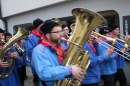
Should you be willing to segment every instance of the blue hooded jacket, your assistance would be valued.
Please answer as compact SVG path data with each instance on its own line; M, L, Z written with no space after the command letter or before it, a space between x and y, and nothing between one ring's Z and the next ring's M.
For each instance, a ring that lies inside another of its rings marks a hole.
M17 57L19 58L15 60L15 64L13 69L11 73L8 77L4 78L0 78L0 86L20 86L19 77L18 79L17 71L17 67L18 69L20 65L21 67L22 62L22 58L21 57ZM10 49L6 54L7 58L11 58L9 56L11 52L17 52L15 48L11 47L11 51ZM9 68L5 68L4 74L5 73L7 72L7 74L10 69ZM2 68L0 68L0 74L2 72Z
M110 56L109 55L109 59L108 59L102 63L100 65L100 71L101 75L107 75L111 74L116 73L117 69L116 63L117 55L118 54L114 53ZM105 52L109 47L109 46L106 42L102 41L99 41L99 45L98 50L99 55L100 55L104 54L104 50ZM104 46L105 46L105 47L104 48Z
M61 66L60 62L59 61L56 53L52 48L48 46L49 47L46 47L41 44L38 45L38 46L34 48L32 55L32 59L31 64L36 71L37 74L40 79L41 80L45 82L47 86L53 86L53 84L56 80L60 80L65 79L65 78L67 75L71 75L71 73L69 71L68 67L71 68L68 66ZM66 48L66 46L64 46L64 44L61 46ZM42 86L41 84L40 86Z
M31 34L28 36L28 40L26 41L27 45L26 47L27 55L25 56L29 57L30 62L31 62L32 54L34 48L38 45L38 40L41 39L37 36L33 34ZM33 67L31 66L32 73L35 74L36 74L36 73Z
M118 56L117 60L116 58L117 69L120 69L126 66L124 59L125 58L119 55ZM119 49L119 50L123 48L125 47L123 45L125 44L119 41L116 41L116 45Z
M86 72L85 79L84 79L82 84L89 84L96 83L100 81L100 73L99 64L103 62L105 60L109 58L105 55L108 55L104 52L105 53L99 56L97 54L97 50L95 53L87 41L84 46L84 50L90 51L89 52L90 60L90 64ZM97 48L98 46L93 45ZM105 57L107 58L104 58Z

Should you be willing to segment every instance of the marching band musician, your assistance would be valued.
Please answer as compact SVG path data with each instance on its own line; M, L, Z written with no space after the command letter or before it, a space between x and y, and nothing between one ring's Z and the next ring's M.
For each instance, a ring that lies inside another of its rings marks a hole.
M11 39L9 38L12 38L12 34L10 33L5 33L5 42L7 42Z
M116 53L114 53L110 56L108 57L110 58L100 64L99 68L100 67L101 80L102 79L104 81L104 85L102 86L115 86L114 75L117 71L116 62L116 58L118 57ZM99 55L101 55L105 53L103 52L107 50L107 48L111 48L113 50L115 49L113 47L109 47L111 46L107 43L111 43L105 39L101 37L100 36L100 41L97 43L99 43L98 47L98 51ZM100 34L106 36L107 37L111 37L111 29L108 27L102 27L104 28L100 28L99 31ZM108 55L104 56L107 57L107 56Z
M7 61L4 60L11 58L16 59L15 62L15 64L11 73L8 77L4 78L0 78L0 86L20 86L19 77L18 79L17 71L17 67L22 64L22 60L19 56L17 52L14 47L11 46L10 48L12 48L8 50L5 54L3 59L0 59L0 73L1 73L3 68L5 68L5 71L3 72L7 72L8 70L7 66L8 68L10 66ZM0 40L5 40L4 39L5 37L4 32L0 27ZM0 48L4 47L3 46L3 42L1 41L0 42Z
M18 76L20 82L20 86L24 86L24 78L23 71L22 66L23 68L23 61L22 64L17 66L17 70ZM5 41L8 42L12 37L11 33L5 33ZM22 55L21 51L18 50L17 48L18 48L15 42L13 45L13 46L16 50L20 57L23 58L21 57ZM17 44L19 44L18 42ZM15 34L14 33L14 35L15 35Z
M67 25L62 25L63 35L64 38L67 39L68 39L69 29ZM67 47L68 45L68 43L64 40L62 40L62 44L63 42Z
M34 48L38 45L38 41L41 37L43 35L41 31L40 30L41 25L43 24L43 20L42 20L38 18L33 21L34 31L33 29L31 33L28 37L28 41L24 42L28 44L27 45L25 48L26 51L29 58L30 58L30 62L31 62L32 56L32 52ZM35 86L38 86L39 84L39 79L33 67L31 66L33 77L33 81ZM25 45L26 45L26 44L25 43Z
M91 38L94 40L90 40L86 42L84 46L84 50L85 50L89 51L90 59L90 64L86 72L86 74L84 78L83 82L81 86L98 86L98 82L100 81L100 71L99 66L102 62L107 60L108 58L109 60L109 55L110 57L113 52L113 49L111 48L109 48L105 51L104 52L102 55L98 55L98 50L97 52L98 44L98 39L96 39L90 36L93 35L93 32L91 33L89 38Z
M23 53L19 48L20 46L22 50L23 49L22 45L23 46L22 40L21 40L19 41L18 42L13 44L13 45L17 51L19 55L22 59L23 61L21 65L21 67L20 65L17 69L18 75L20 82L20 86L24 86L24 82L26 75L26 67L27 63L25 55L23 55ZM18 46L19 46L19 47L18 48Z
M117 60L116 58L117 72L115 74L115 84L117 81L118 80L120 84L120 86L127 86L127 80L125 74L123 70L123 66L124 68L125 66L126 65L123 57L119 55L118 56ZM116 39L116 37L117 39L120 31L118 26L114 24L109 24L108 27L110 27L112 30L112 37ZM122 42L118 41L116 42L116 46L118 46L121 50L122 51L124 52L125 50L124 46L122 46L123 44ZM122 45L121 45L121 44L122 44Z
M41 30L44 34L44 38L40 41L39 40L39 45L36 47L35 47L33 51L31 64L34 68L40 79L42 83L40 86L42 86L43 83L43 86L52 86L54 82L54 81L59 80L65 79L68 76L74 75L72 76L79 80L80 78L81 80L81 75L83 74L82 69L75 65L73 65L61 66L61 65L63 61L63 57L65 49L66 51L66 46L63 44L62 44L60 39L63 35L63 31L61 26L57 23L53 21L49 20L47 20L47 22L46 20L42 26L41 25Z
M62 25L62 27L64 34L63 32L63 37L67 39L69 33L69 29L67 25Z

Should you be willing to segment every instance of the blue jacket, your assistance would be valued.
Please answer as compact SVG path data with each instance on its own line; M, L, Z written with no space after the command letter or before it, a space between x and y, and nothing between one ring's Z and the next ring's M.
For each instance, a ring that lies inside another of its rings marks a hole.
M102 63L100 65L100 71L101 75L107 75L115 73L117 71L116 62L117 55L118 54L114 53L110 56L109 55L109 59L108 59ZM109 45L105 42L103 41L99 41L98 51L99 55L105 54L103 53L106 52L107 48L109 48ZM105 46L105 47L104 48L104 46Z
M59 80L65 79L65 76L70 75L70 73L68 69L68 66L61 66L60 61L59 63L58 58L56 54L52 48L50 47L46 47L41 44L40 44L36 47L35 47L33 51L31 64L34 68L35 69L38 76L39 76L40 80L45 81L45 82L47 85L48 86L52 86L54 82L54 81ZM61 46L64 47L64 46L65 45Z
M107 54L105 52L103 55L97 56L96 52L97 53L97 52L98 51L94 52L88 43L87 41L84 46L84 50L90 51L89 52L90 60L90 64L86 72L86 75L84 77L86 78L84 79L82 84L89 84L96 83L100 81L100 73L99 64L103 62L105 60L109 58L105 58L104 59L104 55L106 57ZM98 47L95 45L93 45L97 47L96 48Z
M126 66L124 59L125 58L119 55L118 56L117 60L116 58L117 69L120 69ZM119 49L119 50L123 48L125 47L121 45L124 45L124 43L117 41L116 40L116 45Z
M17 57L19 58L15 60L15 64L13 69L11 73L8 77L4 78L0 78L0 86L20 86L19 78L18 77L17 72L17 68L22 64L22 60L21 57ZM6 54L7 58L11 58L9 56L9 54L8 52L12 52L16 51L14 47L13 49L9 50ZM7 72L8 74L9 69L7 68L5 68L5 74ZM1 67L0 70L0 74L2 70L2 69Z
M28 50L25 48L29 48L27 46L27 40L22 40L22 44L23 42L22 47L26 52L26 53L23 58L23 66L26 66L27 64L27 60L28 54L26 50Z
M31 61L32 53L33 49L38 45L38 40L41 39L37 36L33 34L31 34L28 36L27 49L28 55L30 58Z
M27 55L25 56L29 57L30 62L31 62L32 54L33 49L38 45L38 40L41 39L37 36L33 34L30 34L28 37L28 39L26 43L27 43L26 47ZM32 73L35 74L36 74L36 73L33 67L31 66Z

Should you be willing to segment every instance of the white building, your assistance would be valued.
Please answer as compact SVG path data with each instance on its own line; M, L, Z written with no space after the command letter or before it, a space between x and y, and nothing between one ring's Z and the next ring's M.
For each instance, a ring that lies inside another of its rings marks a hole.
M130 10L129 12L130 4L130 0L1 0L1 16L0 27L6 30L11 33L13 33L17 30L17 26L23 26L28 32L28 29L32 28L32 24L31 24L34 19L39 18L43 20L54 18L59 18L63 21L70 21L72 18L71 10L76 7L82 7L99 13L107 19L109 24L111 22L116 24L120 26L121 33L128 34L130 34L130 25L129 27L130 21ZM130 81L130 73L128 73L130 70L129 63L125 69L125 72L127 76L127 79Z

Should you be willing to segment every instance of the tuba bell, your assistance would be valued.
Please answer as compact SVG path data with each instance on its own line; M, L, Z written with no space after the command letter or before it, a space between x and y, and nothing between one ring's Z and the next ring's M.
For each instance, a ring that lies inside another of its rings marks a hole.
M6 43L4 45L0 51L0 60L3 60L4 58L5 53L10 49L12 49L10 47L15 43L20 40L25 39L29 38L28 37L27 33L23 30L25 29L23 29L20 27L19 26L18 31L16 34L17 35L15 35ZM0 78L5 78L9 76L11 74L15 64L15 59L10 58L6 60L9 64L9 67L5 68L1 68L2 70L0 73ZM7 71L5 73L5 70L9 70Z
M68 50L65 56L65 59L63 63L64 66L76 64L81 68L83 69L84 73L85 74L88 67L90 63L89 56L89 52L84 50L83 47L85 43L89 38L89 36L92 31L93 30L99 25L105 23L106 23L105 19L100 15L99 14L94 12L87 9L81 8L76 8L72 10L72 15L76 17L76 21L74 31L72 35L71 42L70 42ZM83 75L81 80L78 80L73 77L74 78L70 79L61 80L54 84L54 86L80 86L84 77L84 75Z

